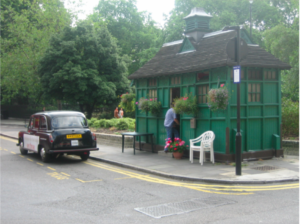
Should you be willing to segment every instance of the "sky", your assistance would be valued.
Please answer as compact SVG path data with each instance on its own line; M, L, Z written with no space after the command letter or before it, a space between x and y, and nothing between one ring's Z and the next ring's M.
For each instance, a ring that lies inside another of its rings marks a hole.
M137 1L137 5L138 11L147 11L152 14L152 18L159 24L160 24L162 27L164 23L163 18L163 14L168 14L174 8L174 4L175 0L135 0ZM83 6L80 8L85 11L85 13L79 15L79 19L85 19L87 15L92 14L93 10L94 7L97 6L99 1L95 0L83 0L82 2ZM68 8L68 4L65 4L65 7Z

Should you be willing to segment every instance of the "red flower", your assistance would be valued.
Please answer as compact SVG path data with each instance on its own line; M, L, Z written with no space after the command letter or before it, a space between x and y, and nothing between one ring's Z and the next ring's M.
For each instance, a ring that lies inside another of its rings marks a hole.
M170 145L170 149L171 148L174 146Z
M179 144L176 144L177 147Z
M220 87L223 87L224 85L225 84L221 84Z
M177 150L177 148L174 148L174 150Z

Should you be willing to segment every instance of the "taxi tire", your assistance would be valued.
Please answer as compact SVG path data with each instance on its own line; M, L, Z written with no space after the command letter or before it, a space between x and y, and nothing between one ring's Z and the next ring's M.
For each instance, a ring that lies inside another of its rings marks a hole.
M23 155L27 155L28 154L28 150L25 150L23 147L23 142L21 142L19 147L20 149L20 153Z
M50 154L47 153L44 148L41 148L39 151L40 157L41 155L41 159L44 163L48 163L50 160Z
M84 161L86 161L89 157L89 152L88 154L84 154L80 155L81 159Z

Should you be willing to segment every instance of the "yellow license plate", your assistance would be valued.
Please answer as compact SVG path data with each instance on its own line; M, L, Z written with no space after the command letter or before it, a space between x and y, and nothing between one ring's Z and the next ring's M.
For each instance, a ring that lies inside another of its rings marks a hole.
M73 135L66 135L67 139L73 139L82 138L82 135L80 134L75 134Z

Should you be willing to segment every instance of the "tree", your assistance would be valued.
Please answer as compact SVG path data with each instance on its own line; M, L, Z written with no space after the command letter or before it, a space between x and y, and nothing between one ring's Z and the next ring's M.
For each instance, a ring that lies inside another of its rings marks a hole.
M9 103L13 99L17 98L21 99L23 103L30 102L38 103L42 95L41 85L39 85L38 66L38 62L47 47L49 43L49 39L52 34L60 32L65 25L71 23L71 16L64 7L62 2L58 0L25 0L21 1L15 0L12 1L4 0L1 5L1 34L1 103Z
M50 45L40 63L39 72L44 90L47 95L53 97L58 100L64 100L71 102L78 103L82 111L87 113L87 118L91 118L92 113L96 105L111 105L119 102L118 96L129 90L129 82L126 76L128 59L119 55L119 50L115 41L110 34L105 26L96 28L88 21L79 22L76 27L67 26L62 33L52 37L50 41Z
M161 29L157 28L155 22L152 20L151 15L146 12L138 12L137 9L135 0L100 0L98 5L95 9L95 13L88 18L95 22L105 22L110 33L118 40L118 44L122 50L121 54L130 56L132 62L128 69L128 73L131 74L148 61L156 54L162 45L163 38Z

